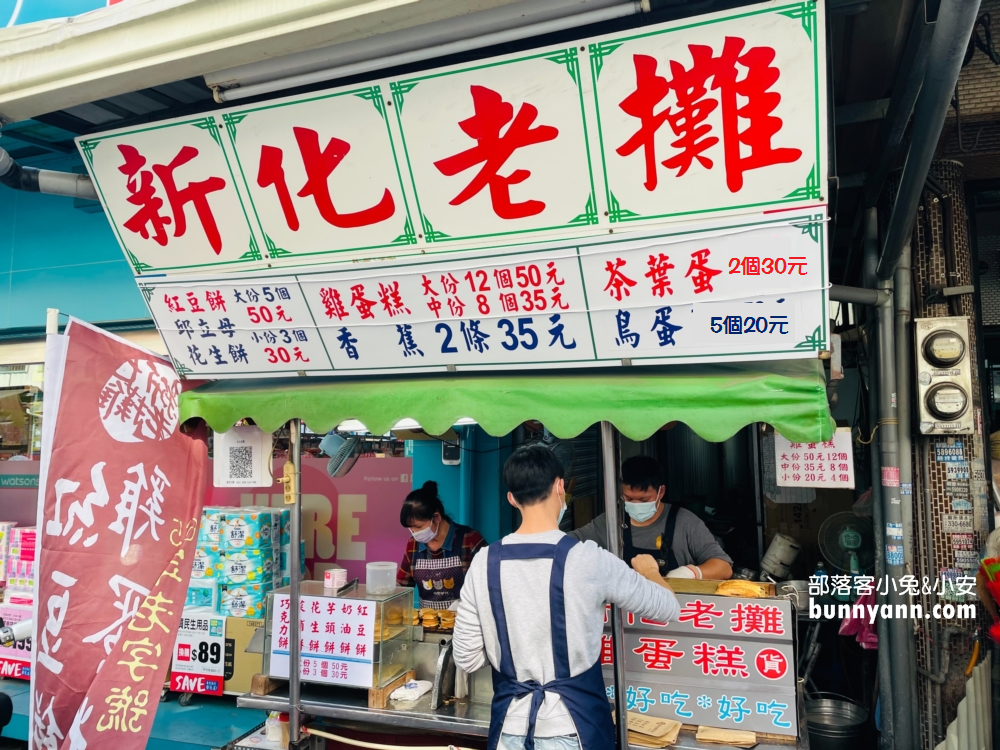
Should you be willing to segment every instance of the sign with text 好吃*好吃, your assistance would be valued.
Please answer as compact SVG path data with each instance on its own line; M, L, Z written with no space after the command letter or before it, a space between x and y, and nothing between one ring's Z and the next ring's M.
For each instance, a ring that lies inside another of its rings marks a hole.
M826 348L826 93L823 5L806 2L757 5L399 77L237 107L77 139L101 201L180 373L218 378L282 374L609 364L806 357Z

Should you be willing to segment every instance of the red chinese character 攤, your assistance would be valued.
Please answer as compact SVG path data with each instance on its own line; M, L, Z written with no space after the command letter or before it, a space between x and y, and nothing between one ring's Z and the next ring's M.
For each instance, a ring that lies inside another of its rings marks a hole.
M641 637L639 640L641 645L632 652L642 656L646 668L652 670L670 671L672 658L680 658L684 656L684 652L679 650L673 650L677 644L677 640L647 637Z
M716 58L710 46L689 44L692 61L690 69L677 61L670 61L671 81L657 74L658 60L646 55L633 55L637 87L619 105L624 112L640 121L640 128L616 150L619 155L628 156L643 147L646 175L644 186L651 191L657 187L657 173L655 135L666 121L677 138L670 144L679 151L661 163L669 169L677 169L677 177L684 175L696 159L706 170L715 165L706 152L722 140L727 186L734 193L742 189L745 171L796 161L802 156L801 150L793 148L772 148L771 140L782 128L782 120L772 114L782 99L778 92L770 90L780 77L780 70L773 65L776 53L772 47L752 47L744 52L745 40L737 37L726 37L721 54ZM707 119L720 105L721 133L713 134L713 126ZM675 93L675 102L657 112L656 108L671 92ZM748 123L741 131L740 119ZM708 93L718 91L717 97Z
M697 629L714 629L715 626L711 618L718 618L722 617L724 613L720 610L716 609L715 603L711 602L704 602L699 599L696 599L682 606L678 619L679 622L690 622L693 627Z
M603 291L609 291L610 295L620 302L624 296L630 296L630 288L636 285L635 281L628 277L620 270L627 262L621 258L617 258L613 261L609 260L606 263L606 270L609 274L609 280Z
M783 616L779 607L754 604L747 604L739 603L732 609L731 624L732 633L753 633L783 635L785 631L783 625Z
M691 277L695 293L699 294L705 291L713 292L712 281L713 276L720 275L721 271L708 267L707 265L710 253L710 249L702 249L691 254L691 262L685 278Z
M435 165L440 172L450 177L482 163L480 170L472 180L449 204L457 207L488 187L494 213L502 219L517 219L540 214L547 204L538 200L529 200L516 203L511 201L510 186L524 182L532 173L526 169L516 169L504 177L498 172L517 149L555 139L559 129L546 125L532 126L538 114L537 108L528 103L522 103L515 116L513 105L504 101L500 94L486 87L472 85L470 89L475 115L458 123L460 128L471 138L477 141L477 145L464 151L437 161ZM505 131L501 136L501 130L509 124Z
M152 238L158 245L167 246L168 239L165 229L167 225L174 224L174 237L180 238L185 235L187 228L186 206L189 202L193 205L207 239L215 254L220 254L222 249L222 239L208 200L208 194L224 189L227 185L223 178L213 176L201 181L193 181L183 188L178 188L174 175L175 170L189 163L199 155L198 148L185 145L168 164L153 164L150 171L143 169L147 161L134 146L119 143L118 148L125 161L118 169L127 177L128 202L139 207L138 211L124 223L125 228L147 239ZM172 217L162 215L163 200L155 195L156 189L152 183L155 174L163 188ZM135 180L138 175L138 187Z
M376 205L354 212L341 213L335 208L330 192L329 177L351 150L351 144L338 138L331 138L324 149L320 147L318 132L309 128L293 127L293 132L306 174L305 184L297 193L298 197L312 197L320 215L330 225L340 228L355 228L379 223L393 216L395 212L394 200L389 189L385 188L382 198ZM283 166L283 149L263 144L258 168L257 183L261 188L274 186L280 205L288 227L296 232L300 225L287 183Z

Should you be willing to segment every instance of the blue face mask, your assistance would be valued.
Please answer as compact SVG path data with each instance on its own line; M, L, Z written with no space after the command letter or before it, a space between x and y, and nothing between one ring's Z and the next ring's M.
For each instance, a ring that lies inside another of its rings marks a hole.
M632 520L641 523L648 521L655 515L658 506L658 502L627 502L624 503L626 512Z
M567 506L564 500L557 521L557 526L561 526L562 521L567 510Z

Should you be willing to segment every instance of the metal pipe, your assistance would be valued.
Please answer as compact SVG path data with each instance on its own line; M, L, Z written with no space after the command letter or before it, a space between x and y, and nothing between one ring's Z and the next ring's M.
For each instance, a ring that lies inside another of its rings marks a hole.
M938 576L934 543L933 524L933 505L930 478L931 438L922 438L922 470L924 509L923 522L926 543L928 568L932 576ZM940 700L940 686L932 684L927 689L928 696L932 696L930 701L935 710L928 717L931 734L931 746L935 745L941 733ZM935 673L940 672L941 654L937 647L939 640L939 635L937 619L932 617L930 621L932 643L929 651ZM937 596L933 586L928 595L928 605L932 611L937 602Z
M912 385L911 363L912 309L911 247L909 241L904 248L894 279L895 331L894 329L900 471L900 492L904 545L904 563L907 573L915 575L917 571L914 564L912 544L916 537L914 530L913 495L913 459L911 435ZM915 645L913 641L916 623L909 625L907 666L909 677L907 681L909 693L909 705L917 706L917 669ZM911 711L912 723L910 730L912 738L919 737L919 730L917 712Z
M890 529L902 535L902 510L900 497L898 420L894 333L894 309L891 302L876 307L878 329L879 437L881 462L883 516L886 526L886 573L895 581L905 575L904 554L906 539L890 536ZM890 664L894 711L893 731L896 747L907 748L913 747L909 665L912 642L906 620L894 618L889 621L889 633L892 652L895 656ZM894 587L888 593L888 602L895 612L897 607L905 603L902 593ZM876 233L875 212L871 211L867 232ZM880 287L891 294L892 280L879 280Z
M215 101L223 103L288 89L300 87L418 62L495 45L502 44L573 28L629 16L642 12L642 2L632 1L610 7L482 35L369 60L365 60L242 87L223 90L213 86Z
M829 298L831 302L842 302L860 305L871 306L885 304L889 299L889 295L882 291L877 289L860 288L837 285L831 285L829 289Z
M602 421L600 425L604 499L608 538L608 548L612 555L622 557L622 532L619 517L619 503L614 442L614 428L610 422ZM611 605L611 628L614 663L614 679L617 746L619 750L628 750L627 709L625 666L625 638L623 613L617 605Z
M899 189L890 218L877 272L880 279L887 280L892 278L904 246L912 232L915 213L953 95L980 4L979 0L942 0L930 47L923 83L914 111L911 143L904 166Z
M301 722L300 661L299 617L301 572L300 543L302 536L301 493L301 421L297 417L289 421L289 456L294 468L295 502L290 511L290 537L291 547L289 559L290 571L290 615L289 630L292 635L289 639L289 725L291 742L298 742Z
M866 345L868 353L868 405L869 449L873 514L875 557L874 564L876 579L880 581L886 577L885 558L885 526L882 499L882 487L879 480L881 462L878 443L875 439L879 400L879 392L873 350L878 337L877 331L872 330ZM882 747L894 750L894 709L891 679L890 637L888 623L885 618L876 618L876 628L880 647L877 653L878 684L881 713ZM864 238L863 281L866 285L875 283L878 258L877 234L866 231ZM866 229L877 226L876 209L869 209L865 211ZM884 601L885 595L876 593L876 601L880 606Z
M87 175L38 169L33 167L23 167L16 162L5 149L0 148L0 184L17 190L67 196L89 200L99 200L94 184Z
M459 443L462 449L460 453L459 502L458 522L463 525L474 526L473 484L474 476L473 462L475 454L475 425L467 425L460 428Z

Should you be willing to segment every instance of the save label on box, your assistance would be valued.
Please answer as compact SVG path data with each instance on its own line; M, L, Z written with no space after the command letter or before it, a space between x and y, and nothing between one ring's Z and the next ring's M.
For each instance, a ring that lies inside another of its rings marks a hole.
M174 649L171 671L171 690L178 692L217 695L223 694L224 672L225 618L186 611L181 621Z

